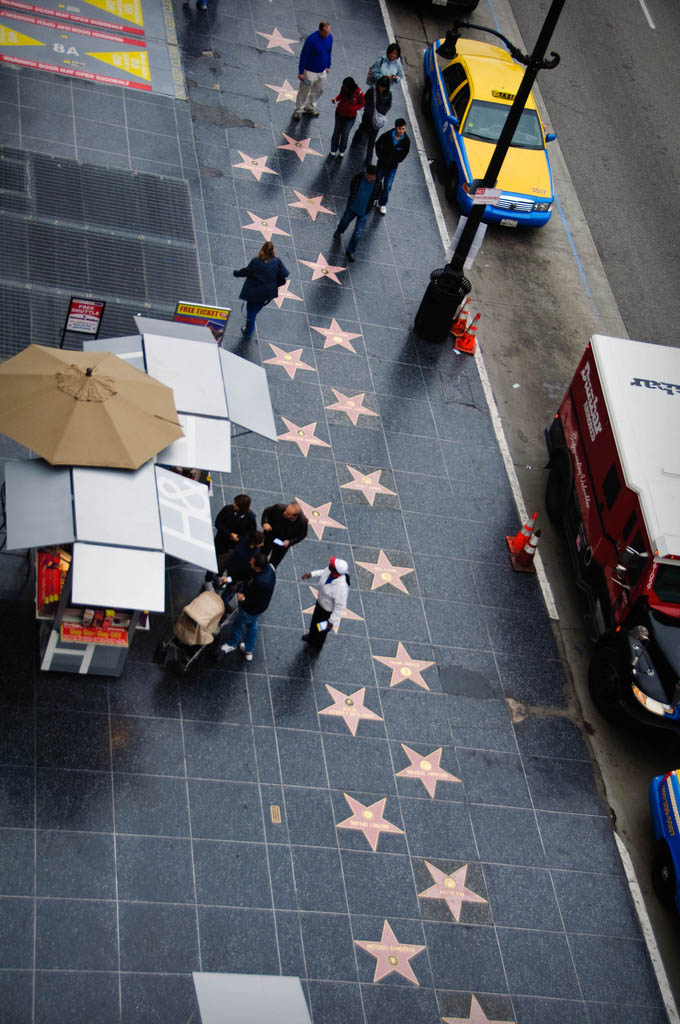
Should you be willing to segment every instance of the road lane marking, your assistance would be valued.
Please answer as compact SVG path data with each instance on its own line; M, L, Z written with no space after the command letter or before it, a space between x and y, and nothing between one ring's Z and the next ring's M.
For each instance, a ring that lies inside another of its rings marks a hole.
M645 0L639 0L639 2L649 26L654 31L656 27L652 19L648 9L646 5Z

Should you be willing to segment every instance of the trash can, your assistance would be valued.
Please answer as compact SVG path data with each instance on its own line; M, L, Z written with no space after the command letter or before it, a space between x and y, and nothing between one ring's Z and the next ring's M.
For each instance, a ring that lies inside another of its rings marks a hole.
M414 332L420 339L438 343L444 342L449 336L449 330L459 307L471 289L471 284L461 271L449 265L433 271L430 276L430 281L422 300L414 321Z

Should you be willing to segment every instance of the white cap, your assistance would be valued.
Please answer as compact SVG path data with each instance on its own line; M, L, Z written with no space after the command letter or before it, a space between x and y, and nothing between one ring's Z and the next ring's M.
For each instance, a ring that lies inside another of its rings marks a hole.
M330 562L330 566L337 574L342 575L348 573L348 563L344 559L338 558L331 558Z

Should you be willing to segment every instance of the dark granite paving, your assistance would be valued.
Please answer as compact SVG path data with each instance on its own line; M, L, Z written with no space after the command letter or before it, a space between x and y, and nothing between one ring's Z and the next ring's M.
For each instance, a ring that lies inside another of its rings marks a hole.
M175 9L191 104L0 67L2 143L14 148L186 179L192 197L203 294L182 296L233 305L226 345L266 366L281 437L277 445L248 434L234 441L233 472L215 479L214 511L242 490L251 493L255 509L297 496L310 511L311 536L284 559L252 665L235 652L218 664L202 658L183 679L152 663L155 645L200 586L201 572L181 565L170 568L167 615L153 617L151 634L135 641L124 676L117 681L39 673L30 597L20 557L1 556L3 643L0 732L0 1019L9 1022L187 1022L195 1011L191 970L300 975L315 1024L434 1024L441 1019L530 1024L661 1024L666 1018L581 733L566 717L563 673L535 577L511 573L503 538L519 525L473 359L418 342L408 330L431 269L443 261L440 242L416 151L399 169L386 217L372 216L353 266L330 237L360 156L329 159L333 95L347 72L361 80L387 40L376 2L218 2L206 17L187 4ZM289 296L261 312L255 341L243 344L235 269L256 253L264 234L248 225L263 220L291 274ZM266 42L276 28L295 53L323 15L333 23L334 68L317 120L292 121L286 83L296 84L297 57ZM299 640L314 600L301 572L323 567L331 553L349 560L352 579L348 616L314 661ZM542 712L511 719L506 698L537 705ZM340 280L313 276L321 254ZM157 307L169 315L176 296L158 295ZM310 146L287 148L285 134ZM393 114L406 112L398 89Z

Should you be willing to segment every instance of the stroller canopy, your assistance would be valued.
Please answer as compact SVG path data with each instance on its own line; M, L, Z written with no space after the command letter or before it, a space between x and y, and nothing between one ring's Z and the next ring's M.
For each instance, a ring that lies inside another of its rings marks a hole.
M174 624L173 631L177 640L184 644L206 646L212 642L217 631L219 624L225 613L225 606L223 600L216 592L204 591L185 606L180 616Z

